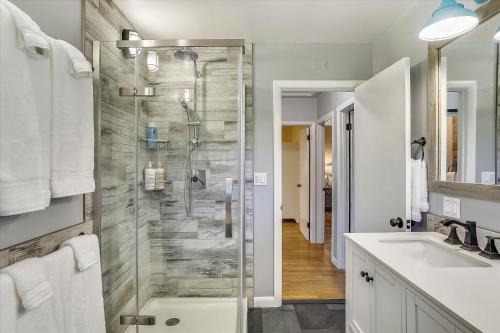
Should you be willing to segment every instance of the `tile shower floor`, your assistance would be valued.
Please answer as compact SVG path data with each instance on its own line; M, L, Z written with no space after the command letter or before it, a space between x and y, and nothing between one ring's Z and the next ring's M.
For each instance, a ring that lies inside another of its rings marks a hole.
M345 333L345 304L338 303L332 304L325 304L317 303L309 304L295 303L293 304L286 304L279 308L250 309L248 316L248 333Z
M156 325L152 326L140 326L139 333L232 333L236 332L237 324L237 300L234 298L152 298L146 304L140 312L141 315L152 315L156 316ZM178 324L173 326L167 326L167 321L173 318L177 318L180 320ZM125 333L136 333L135 327L130 326Z

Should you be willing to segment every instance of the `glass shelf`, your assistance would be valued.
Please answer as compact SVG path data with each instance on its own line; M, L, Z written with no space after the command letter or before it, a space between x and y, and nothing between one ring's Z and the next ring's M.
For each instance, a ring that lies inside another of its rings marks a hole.
M168 145L168 140L158 140L160 139L153 140L149 140L145 138L139 137L138 140L142 147L146 149L156 150L163 149L167 149Z

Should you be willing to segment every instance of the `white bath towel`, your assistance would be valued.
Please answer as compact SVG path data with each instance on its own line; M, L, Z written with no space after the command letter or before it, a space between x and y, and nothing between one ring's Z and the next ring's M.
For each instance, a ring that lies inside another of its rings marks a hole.
M0 4L3 4L13 16L17 34L18 47L25 51L31 56L38 57L38 56L47 57L50 53L50 47L45 35L34 21L24 12L7 0L0 0Z
M426 161L422 159L420 169L420 178L419 176L420 184L420 202L419 204L421 212L429 212L428 189L428 182Z
M51 39L52 59L52 112L51 165L51 189L52 197L56 198L92 192L96 189L93 176L94 162L93 92L92 75L92 68L81 52L65 41Z
M46 57L35 57L20 49L17 42L16 24L13 16L4 4L8 4L9 8L15 7L6 1L1 0L0 5L0 157L0 216L21 214L46 208L50 202L50 132L51 96L50 59Z
M75 259L75 255L71 246L63 246L57 251L42 258L48 273L49 280L54 286L55 295L54 312L60 314L56 319L60 332L83 333L105 333L104 305L103 304L100 263L95 264L84 271L79 270ZM91 247L94 252L98 251L98 247L97 242Z
M0 333L59 333L64 332L57 326L55 317L58 315L55 311L55 297L52 297L36 308L28 311L23 308L20 298L17 295L15 284L11 277L7 274L0 273Z
M83 271L89 268L93 265L99 262L99 258L98 247L98 238L94 235L83 235L75 237L64 242L60 247L66 246L70 246L73 250L77 264L78 270Z
M420 179L421 175L421 165L422 161L420 159L416 160L411 158L411 220L417 222L421 222L422 219L420 203L421 197L421 187L422 183Z
M35 309L54 295L54 291L51 284L49 282L46 270L40 258L30 258L16 263L1 270L1 272L9 275L14 282L18 296L20 297L24 309L29 310Z

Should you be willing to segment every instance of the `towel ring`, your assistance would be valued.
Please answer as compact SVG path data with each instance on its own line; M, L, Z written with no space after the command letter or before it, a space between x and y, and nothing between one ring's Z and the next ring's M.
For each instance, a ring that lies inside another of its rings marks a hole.
M424 148L427 142L425 137L422 137L422 138L415 140L411 142L412 145L416 144L419 145L421 154L421 159L423 162L425 155L425 153Z

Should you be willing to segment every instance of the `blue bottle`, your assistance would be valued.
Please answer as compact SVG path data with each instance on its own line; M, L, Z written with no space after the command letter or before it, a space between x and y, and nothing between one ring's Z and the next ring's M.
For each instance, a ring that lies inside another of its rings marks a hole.
M157 129L155 122L148 122L147 133L146 132L147 146L148 148L152 149L156 148L156 142L158 138L158 134Z

